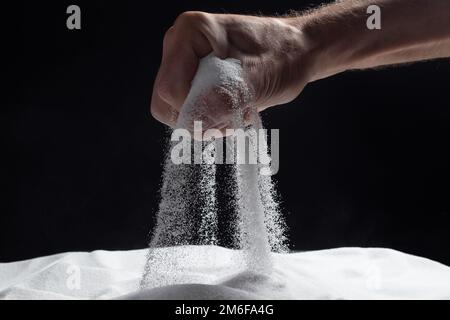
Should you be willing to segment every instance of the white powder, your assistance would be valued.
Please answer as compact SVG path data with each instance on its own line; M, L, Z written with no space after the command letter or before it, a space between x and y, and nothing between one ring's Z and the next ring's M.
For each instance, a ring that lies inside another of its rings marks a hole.
M203 128L214 126L220 123L234 121L237 115L242 112L242 108L250 97L250 93L242 76L242 69L239 60L233 59L222 60L212 55L209 55L201 60L195 77L193 79L190 91L182 107L177 124L177 128L187 128L192 131L194 120L203 122Z
M232 201L238 212L238 216L234 223L237 231L234 237L236 244L243 254L242 261L235 262L253 272L269 274L272 268L271 252L287 252L284 222L280 214L274 187L270 176L260 174L264 168L259 164L235 164L232 171L235 181L232 189L216 190L215 142L195 142L194 158L201 153L208 164L196 165L176 165L172 163L168 149L164 170L160 205L140 288L156 287L183 283L182 273L185 262L197 257L189 256L185 250L177 250L178 254L169 256L164 254L165 250L155 250L159 247L180 246L191 244L202 245L217 245L218 227L217 221L216 192L231 192ZM227 127L244 129L243 111L250 94L243 77L240 62L234 59L222 60L212 55L201 60L190 91L178 119L177 128L186 128L192 132L194 121L203 121L203 127L226 123ZM267 142L264 135L259 135L255 129L263 129L258 113L251 113L252 126L245 129L250 140L248 146L250 155L262 162L268 157ZM228 153L232 151L232 158L239 157L239 153L227 148ZM232 142L236 137L226 137Z

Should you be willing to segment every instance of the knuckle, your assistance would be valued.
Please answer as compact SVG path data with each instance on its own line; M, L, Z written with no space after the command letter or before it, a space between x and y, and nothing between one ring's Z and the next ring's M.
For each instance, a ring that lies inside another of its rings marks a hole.
M163 80L161 80L156 86L156 91L159 96L164 100L167 102L175 100L177 93L174 87L175 86L170 85L169 81Z
M198 11L187 11L180 14L175 21L174 25L175 27L180 26L180 27L191 26L195 25L199 23L205 22L207 19L208 14L204 12Z
M163 45L167 45L173 37L174 32L174 28L173 26L169 28L165 33L163 40Z
M152 104L150 108L150 113L153 118L159 121L161 121L161 115L160 111L156 108L154 104Z

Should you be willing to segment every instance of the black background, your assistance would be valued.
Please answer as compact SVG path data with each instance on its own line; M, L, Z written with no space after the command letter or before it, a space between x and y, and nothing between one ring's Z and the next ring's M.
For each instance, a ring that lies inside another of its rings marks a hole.
M145 247L158 203L165 132L165 127L152 119L149 112L152 83L160 61L163 34L179 13L189 10L229 13L274 14L310 6L315 1L179 1L91 1L30 1L2 7L2 15L6 20L2 49L6 56L2 73L8 84L4 89L1 112L2 150L1 182L3 186L0 220L0 261L7 262L67 251L82 251L99 249L124 250ZM287 105L268 110L263 114L267 128L280 128L280 172L275 176L290 230L291 248L295 250L310 250L344 246L387 247L430 258L450 265L450 156L449 152L450 118L449 90L450 61L433 61L405 67L344 73L309 85L297 100ZM79 4L82 11L82 31L69 31L66 27L66 7L71 4Z

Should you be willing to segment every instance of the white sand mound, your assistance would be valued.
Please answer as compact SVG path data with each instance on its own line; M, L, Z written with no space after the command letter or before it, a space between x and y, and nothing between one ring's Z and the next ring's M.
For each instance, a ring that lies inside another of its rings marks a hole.
M189 258L183 262L180 273L179 283L169 286L138 291L139 281L141 277L147 250L116 252L97 251L90 253L68 253L34 259L21 262L0 264L0 299L206 299L403 299L450 299L450 268L437 262L388 249L343 248L318 251L274 255L274 272L268 276L242 270L235 265L237 251L212 246L204 247L191 246L184 247L158 249L177 256L182 249ZM157 276L164 277L164 270L160 270Z

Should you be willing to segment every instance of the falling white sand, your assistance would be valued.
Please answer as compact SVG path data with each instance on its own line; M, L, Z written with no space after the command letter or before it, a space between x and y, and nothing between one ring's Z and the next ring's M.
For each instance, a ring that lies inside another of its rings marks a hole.
M413 299L450 299L450 267L430 260L387 249L345 248L286 254L273 254L273 273L268 277L238 269L232 261L239 254L237 251L214 246L189 246L157 249L164 252L165 257L178 256L181 249L194 258L183 265L183 276L180 280L182 284L144 290L140 292L136 290L142 275L142 268L146 260L146 249L141 250L116 252L100 251L89 253L68 253L34 259L20 262L0 264L0 299L201 299ZM68 286L75 279L76 275L80 276L78 289Z
M271 252L287 252L284 222L279 211L275 196L275 190L270 177L261 175L262 170L267 169L261 157L269 158L266 137L257 133L257 129L263 129L258 113L247 108L247 103L251 95L242 75L242 69L239 61L234 59L222 60L210 54L201 60L190 90L178 119L176 129L195 131L195 121L201 121L204 128L213 123L227 123L227 128L235 128L247 133L248 148L228 148L234 159L232 175L235 180L235 188L222 188L221 192L230 192L237 214L234 224L237 233L233 235L236 247L240 249L241 255L234 259L236 266L244 266L247 271L265 275L271 274L272 269ZM218 154L215 149L216 140L203 142L195 140L193 159L201 163L201 169L197 170L190 164L174 164L172 157L172 148L178 144L173 142L166 155L161 192L161 199L142 280L140 284L141 289L180 284L184 274L183 267L187 262L196 258L183 250L179 250L177 255L167 255L165 251L157 249L162 247L193 244L200 245L217 245L218 230L218 220L216 204L216 166L215 161ZM238 157L245 158L245 154L258 161L254 163L237 162ZM236 147L237 136L232 135L226 139ZM243 119L246 109L251 126L246 126Z

